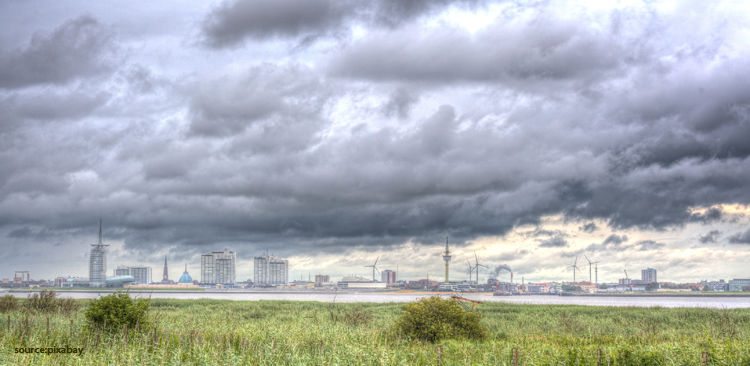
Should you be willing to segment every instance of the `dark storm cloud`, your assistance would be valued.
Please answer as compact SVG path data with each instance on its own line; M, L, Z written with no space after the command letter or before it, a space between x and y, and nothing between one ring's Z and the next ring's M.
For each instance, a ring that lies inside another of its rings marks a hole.
M589 222L579 228L580 231L583 231L587 233L592 233L598 229L597 225L593 222Z
M213 48L221 48L241 45L247 38L259 40L270 38L303 38L302 42L307 43L319 37L346 32L346 28L354 23L362 23L393 28L407 21L444 9L453 4L473 6L481 1L471 0L408 1L392 0L383 0L364 2L322 0L318 1L292 0L225 0L222 4L211 11L202 22L203 44Z
M733 235L728 238L729 242L735 244L750 244L750 229L744 232L745 233L740 232Z
M16 50L2 49L0 78L0 227L6 240L35 246L36 233L45 233L49 243L89 242L95 238L98 218L104 216L108 239L125 242L121 252L147 257L160 250L179 251L184 256L231 246L247 256L267 248L281 255L340 254L348 251L413 250L442 243L447 232L458 248L481 236L500 236L527 223L539 228L529 233L543 247L568 247L565 232L541 228L544 215L561 215L585 233L598 232L601 221L614 230L673 230L690 224L731 223L718 204L750 204L750 92L746 80L750 64L744 43L731 29L745 29L746 19L734 20L719 7L707 5L699 11L663 13L651 4L604 12L557 8L554 2L519 6L511 2L484 28L465 27L434 16L453 7L480 9L472 2L391 0L365 3L292 1L226 1L205 15L193 13L189 20L171 12L183 25L200 18L205 44L221 50L181 46L178 40L196 31L187 28L155 34L119 20L117 44L111 31L92 17L37 19L22 39L33 39ZM668 249L663 243L646 240L637 243L617 234L589 246L588 251L636 252ZM117 63L115 47L127 43L133 64ZM320 43L289 54L288 43L305 44ZM744 226L729 242L747 242ZM71 232L69 241L54 239L54 232ZM63 24L54 31L42 31L50 24ZM238 47L250 39L255 47Z
M567 247L568 245L567 241L563 238L559 236L553 236L553 237L545 240L541 240L539 246L539 247L548 248L558 248Z
M721 235L721 232L717 230L713 230L704 235L700 235L698 239L699 239L700 242L704 244L709 243L715 243L717 238Z
M13 50L0 54L0 88L10 89L41 84L63 84L75 79L99 74L110 71L115 67L114 62L115 50L113 42L113 32L90 16L85 15L66 22L49 34L39 32L34 34L26 48Z

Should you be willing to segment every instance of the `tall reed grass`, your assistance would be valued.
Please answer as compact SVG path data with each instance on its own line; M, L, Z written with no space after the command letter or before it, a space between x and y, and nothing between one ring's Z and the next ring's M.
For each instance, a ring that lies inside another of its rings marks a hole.
M350 303L346 304L288 301L250 301L153 299L149 318L156 327L148 330L130 328L108 331L87 325L83 316L87 300L79 300L83 306L72 313L26 313L16 310L7 311L0 320L0 363L18 365L91 365L112 364L135 365L242 365L437 365L437 345L405 339L394 325L401 312L401 304ZM486 314L482 322L490 329L490 339L484 342L466 341L442 341L441 365L512 365L514 347L519 348L518 365L597 365L597 349L602 349L602 364L619 365L702 365L701 352L708 351L708 365L750 365L750 309L652 308L486 303L479 308ZM62 347L83 347L82 355L14 353L16 347Z

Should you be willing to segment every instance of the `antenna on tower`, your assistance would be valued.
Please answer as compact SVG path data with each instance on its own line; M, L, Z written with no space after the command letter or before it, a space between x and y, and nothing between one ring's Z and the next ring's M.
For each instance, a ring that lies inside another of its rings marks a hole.
M96 244L90 244L100 249L101 249L104 247L110 246L107 244L103 244L102 225L102 220L100 217L100 225L98 237L98 243Z

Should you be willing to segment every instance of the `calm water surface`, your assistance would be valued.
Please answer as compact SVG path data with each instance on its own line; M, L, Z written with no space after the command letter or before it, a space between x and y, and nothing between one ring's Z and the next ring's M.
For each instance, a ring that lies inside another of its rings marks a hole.
M592 297L570 296L565 297L544 295L530 296L494 296L463 294L465 298L482 301L494 301L527 304L560 304L597 306L682 307L730 308L750 308L750 297ZM249 300L283 300L351 303L352 302L373 302L377 303L398 302L411 302L423 297L429 297L431 294L394 294L343 292L335 293L316 293L302 292L298 293L278 292L207 292L171 293L165 292L153 293L130 291L131 295L155 298L196 299ZM90 299L99 297L99 293L84 291L77 292L71 291L65 291L61 296L79 299ZM26 297L29 293L15 292L11 294L17 297ZM109 292L102 292L103 297Z

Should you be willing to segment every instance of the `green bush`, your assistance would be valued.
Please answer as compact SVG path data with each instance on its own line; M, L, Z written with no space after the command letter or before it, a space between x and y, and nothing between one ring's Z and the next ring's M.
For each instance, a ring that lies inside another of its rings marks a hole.
M406 304L402 306L403 313L397 321L397 325L401 332L409 337L434 343L443 339L472 339L481 340L486 339L489 333L488 329L480 324L483 314L475 311L466 311L455 301L451 299L443 299L437 295L429 298L423 298L416 302Z
M17 309L18 307L18 301L16 297L9 294L5 294L7 295L0 297L0 312L4 313L9 311L13 311Z
M46 289L29 295L23 305L23 311L28 312L41 312L48 313L53 312L70 313L78 309L78 303L76 303L74 299L68 298L59 298L57 292Z
M144 298L132 299L129 294L118 291L107 296L91 300L87 310L84 314L90 324L111 329L119 329L126 325L131 328L138 325L142 330L150 326L147 315L150 305L150 301Z

